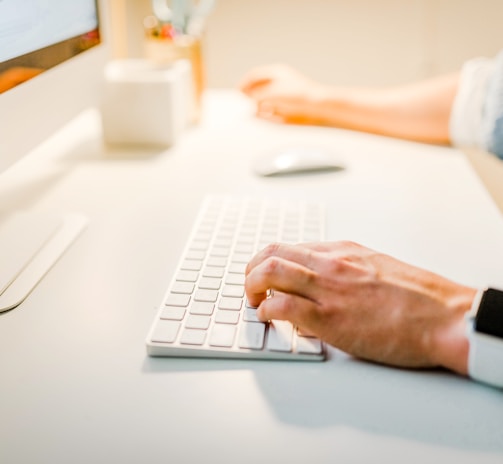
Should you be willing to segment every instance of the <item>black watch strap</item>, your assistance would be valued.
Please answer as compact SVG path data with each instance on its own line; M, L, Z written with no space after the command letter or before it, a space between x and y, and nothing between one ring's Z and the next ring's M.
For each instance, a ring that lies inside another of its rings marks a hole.
M501 338L503 338L503 291L492 288L488 288L483 294L480 303L474 322L474 327L475 331Z

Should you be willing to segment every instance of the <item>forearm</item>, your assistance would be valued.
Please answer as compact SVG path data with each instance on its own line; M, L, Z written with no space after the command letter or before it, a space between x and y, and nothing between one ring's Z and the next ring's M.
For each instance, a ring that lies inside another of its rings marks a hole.
M449 131L449 122L452 104L457 90L459 75L457 73L405 86L386 89L338 88L320 86L312 93L311 117L322 124L424 142L446 144L450 142Z

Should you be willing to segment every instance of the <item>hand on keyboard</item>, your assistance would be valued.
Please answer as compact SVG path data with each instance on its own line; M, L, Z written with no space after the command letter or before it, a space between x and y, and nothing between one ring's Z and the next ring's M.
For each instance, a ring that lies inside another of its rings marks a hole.
M325 243L294 245L278 244L268 246L251 260L247 268L246 289L250 304L258 306L257 317L261 320L287 320L348 353L361 358L403 367L425 367L442 366L466 374L468 349L465 316L474 298L475 289L454 283L440 276L399 261L391 257L350 242ZM274 296L267 299L267 291L274 288Z
M148 354L164 356L231 357L250 358L324 360L324 347L320 340L305 333L299 332L295 326L285 321L262 322L258 320L255 307L249 304L245 297L245 273L248 262L257 251L268 244L279 240L291 243L323 239L324 210L321 205L304 202L260 200L228 197L210 197L204 202L177 269L147 339Z

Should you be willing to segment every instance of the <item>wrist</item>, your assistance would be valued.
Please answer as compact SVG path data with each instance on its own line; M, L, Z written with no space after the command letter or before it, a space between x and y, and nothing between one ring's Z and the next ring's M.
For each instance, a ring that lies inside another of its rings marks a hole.
M311 100L311 107L313 111L313 117L317 117L320 123L344 129L354 130L387 135L394 135L392 128L397 121L389 121L388 109L384 93L376 89L348 87L334 87L319 85L312 87Z
M433 356L438 365L463 375L468 375L469 343L467 335L467 323L466 316L470 311L477 294L477 290L473 288L457 286L452 294L445 298L444 302L445 316L439 325L432 348L434 352Z

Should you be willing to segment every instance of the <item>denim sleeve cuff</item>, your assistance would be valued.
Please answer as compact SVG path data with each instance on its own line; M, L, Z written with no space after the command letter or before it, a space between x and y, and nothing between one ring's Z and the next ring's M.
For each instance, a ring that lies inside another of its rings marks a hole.
M458 90L453 105L450 118L450 137L452 145L459 147L479 147L483 144L482 129L482 123L483 109L486 96L487 83L493 67L493 61L486 58L476 58L465 63L461 71Z
M489 151L497 155L498 157L503 159L503 51L495 58L493 69L487 85L487 89L483 107L482 128L483 146Z

